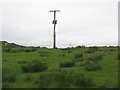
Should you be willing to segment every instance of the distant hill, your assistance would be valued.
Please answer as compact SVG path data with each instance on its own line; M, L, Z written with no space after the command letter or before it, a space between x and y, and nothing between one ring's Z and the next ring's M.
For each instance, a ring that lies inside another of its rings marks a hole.
M22 47L26 47L24 46L13 43L9 43L6 41L0 41L1 44L2 42L2 47L5 48L11 48Z
M33 46L27 46L19 45L14 43L10 43L6 41L0 41L0 44L2 44L2 47L5 48L12 48L23 47L30 48L28 47L33 48L47 48L47 47ZM94 48L99 47L104 47L102 48L111 47L109 48L116 47L120 47L118 46L91 46L79 45L80 46L70 47L66 47L69 48L81 48L94 47Z

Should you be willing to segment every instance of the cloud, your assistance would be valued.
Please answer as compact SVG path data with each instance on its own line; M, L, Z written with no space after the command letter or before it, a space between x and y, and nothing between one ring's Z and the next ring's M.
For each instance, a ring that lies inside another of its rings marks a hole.
M54 0L50 2L43 1L39 1L35 0L34 2L31 0L30 1L26 0L21 2L22 1L15 0L17 1L11 0L11 2L10 2L6 0L2 5L2 14L0 14L0 17L1 15L3 20L2 23L3 28L2 30L3 32L2 37L3 35L3 40L6 40L11 42L15 42L23 45L27 45L44 46L52 47L53 31L53 26L52 22L53 18L53 14L48 11L54 9L58 9L62 12L57 13L57 17L58 23L56 28L57 38L57 45L60 47L64 47L69 46L70 43L74 44L72 45L74 46L83 44L88 45L116 45L117 41L118 33L117 22L118 24L118 12L117 3L115 2L84 2L74 1L64 2L63 0L59 2L54 2Z

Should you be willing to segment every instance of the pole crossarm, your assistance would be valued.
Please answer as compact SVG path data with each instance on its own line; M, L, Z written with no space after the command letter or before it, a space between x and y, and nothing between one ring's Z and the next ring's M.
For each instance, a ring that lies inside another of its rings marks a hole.
M50 10L50 12L60 12L60 10Z

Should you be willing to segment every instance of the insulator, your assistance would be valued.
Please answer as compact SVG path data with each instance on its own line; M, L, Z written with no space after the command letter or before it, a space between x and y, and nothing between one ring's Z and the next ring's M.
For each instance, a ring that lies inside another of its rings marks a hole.
M57 20L53 20L52 22L53 24L57 24Z

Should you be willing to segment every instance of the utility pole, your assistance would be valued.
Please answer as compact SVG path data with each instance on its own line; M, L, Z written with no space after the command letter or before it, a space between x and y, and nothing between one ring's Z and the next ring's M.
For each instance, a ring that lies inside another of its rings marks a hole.
M54 24L54 25L53 38L53 48L56 48L56 32L55 31L57 22L56 17L56 12L60 12L60 10L50 10L50 12L54 12L54 21L53 19L52 24Z

